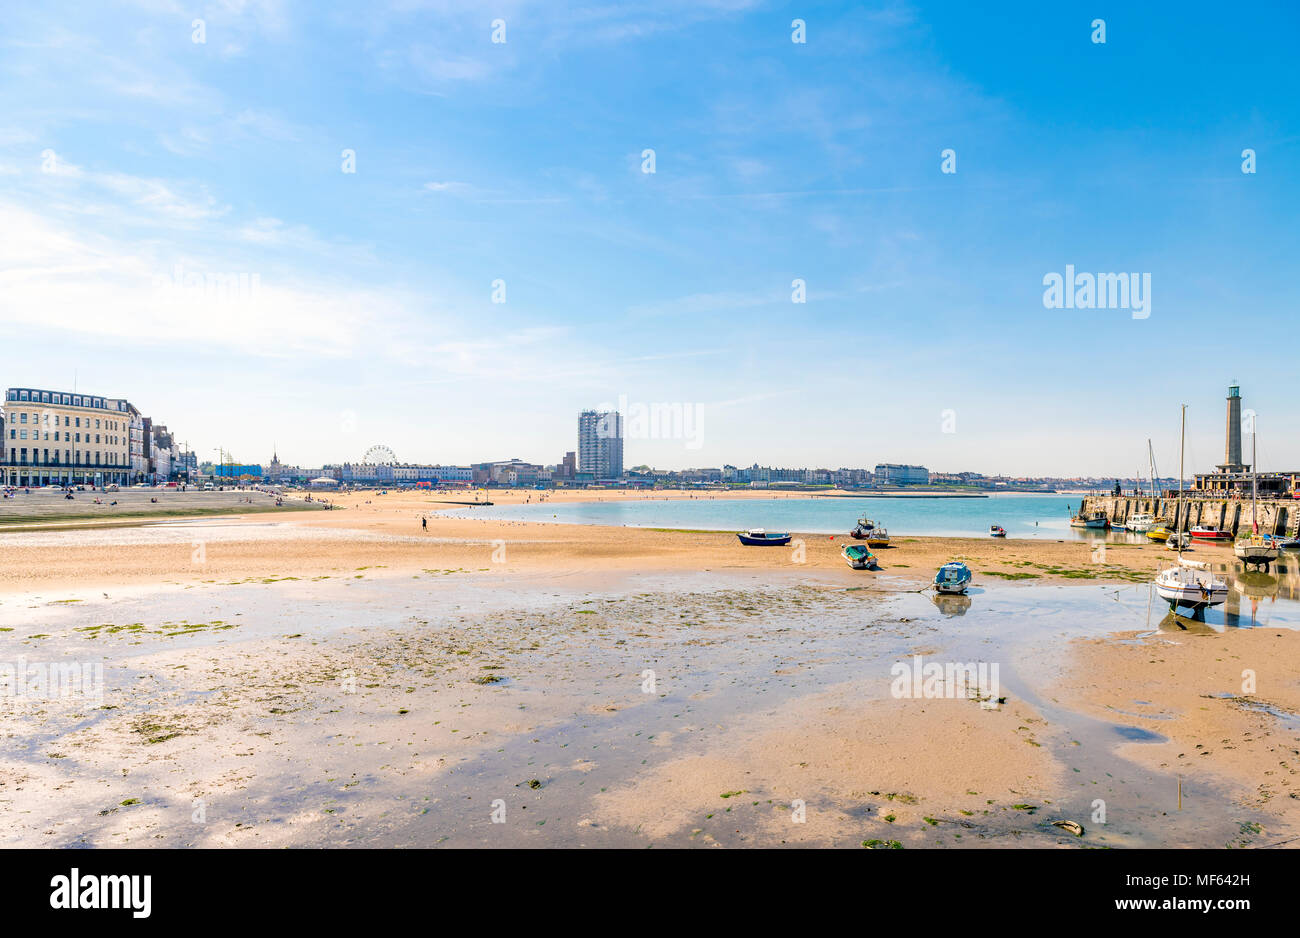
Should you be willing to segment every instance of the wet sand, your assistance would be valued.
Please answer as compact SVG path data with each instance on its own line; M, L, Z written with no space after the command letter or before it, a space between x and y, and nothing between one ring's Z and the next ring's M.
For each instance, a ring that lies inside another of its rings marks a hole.
M849 571L837 554L843 539L807 538L802 564L787 549L740 549L731 535L482 522L429 515L429 534L417 532L426 496L365 496L341 512L0 537L7 561L0 593L0 658L103 663L103 699L20 700L1 717L0 808L11 821L0 838L6 845L737 846L1268 846L1300 835L1295 785L1298 633L1282 606L1256 611L1256 629L1231 626L1143 622L1147 574L1167 554L1141 545L1094 562L1087 545L898 538L878 574ZM917 654L930 661L997 662L1005 703L988 710L968 694L946 698L893 697L890 667ZM955 552L971 559L978 584L966 603L914 592ZM1255 693L1241 694L1241 670L1258 672ZM1082 838L1051 823L1077 821Z

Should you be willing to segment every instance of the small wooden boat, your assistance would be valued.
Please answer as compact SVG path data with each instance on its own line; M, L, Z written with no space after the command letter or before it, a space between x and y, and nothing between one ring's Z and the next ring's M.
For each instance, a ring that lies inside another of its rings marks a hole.
M1077 514L1072 517L1070 523L1071 527L1093 529L1106 527L1108 523L1104 512L1098 510L1087 513L1089 515Z
M877 559L867 546L853 544L842 547L842 555L850 567L854 569L877 569Z
M743 545L752 546L784 546L790 542L792 535L788 533L768 533L761 529L752 529L746 532L739 532L737 535Z
M1160 524L1151 528L1145 532L1147 537L1151 540L1156 541L1166 541L1173 532L1169 526L1165 524Z
M886 529L878 525L866 536L866 542L869 547L885 547L889 546L890 538Z
M999 525L994 524L990 526L989 533L991 537L1000 538L1005 538L1007 534L1006 530Z
M1180 551L1189 548L1191 539L1189 534L1185 532L1170 532L1165 542L1165 549Z
M967 565L959 561L950 561L942 566L936 574L934 585L937 592L947 594L960 594L965 593L972 579L972 573Z
M1221 529L1206 525L1198 525L1191 528L1190 534L1192 538L1200 540L1223 541L1232 539L1230 533Z

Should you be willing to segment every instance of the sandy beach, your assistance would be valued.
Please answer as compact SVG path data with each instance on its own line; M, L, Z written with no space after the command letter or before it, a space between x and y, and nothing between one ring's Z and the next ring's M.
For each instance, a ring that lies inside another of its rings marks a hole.
M462 495L363 492L329 496L337 510L0 533L0 646L5 661L102 663L101 694L8 701L0 787L7 845L808 846L1291 846L1300 835L1299 634L1281 611L1276 624L1218 629L1150 611L1146 584L1166 552L1153 545L1112 545L1100 559L1087 543L895 536L876 573L850 571L838 555L845 536L803 535L800 547L740 549L733 534L514 522L442 516ZM912 660L998 664L996 694L947 685L900 697L891 667ZM966 601L934 601L925 588L939 564L958 556L974 567L976 587ZM1202 559L1231 558L1230 548L1205 547ZM1233 616L1267 616L1243 600ZM494 502L539 496L492 492Z
M0 592L12 589L90 589L160 582L193 584L233 579L343 574L361 565L386 570L388 576L409 575L430 568L539 574L638 569L679 570L800 567L832 573L847 585L862 585L862 578L845 569L839 552L847 537L796 533L804 551L796 557L794 549L739 550L733 533L507 522L442 516L442 512L463 507L475 495L364 492L324 496L342 510L304 514L269 513L204 519L175 532L166 524L138 525L125 531L89 524L78 525L74 551L67 550L68 539L29 530L4 540L6 562L0 572ZM1111 545L1102 563L1085 543L899 536L890 548L878 550L886 588L925 585L939 565L953 558L965 559L986 576L1002 582L1066 582L1092 578L1124 580L1144 575L1169 556L1157 545ZM646 499L645 492L586 492L547 493L551 502ZM493 504L537 502L538 492L492 491ZM809 498L787 493L741 491L716 498ZM692 493L656 492L654 498L699 498ZM1207 554L1229 558L1230 547L1204 547Z

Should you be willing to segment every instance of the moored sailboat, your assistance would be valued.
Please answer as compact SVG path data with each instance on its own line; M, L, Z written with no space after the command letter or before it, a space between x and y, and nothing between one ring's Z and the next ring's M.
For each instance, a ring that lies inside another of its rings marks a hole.
M1158 574L1155 582L1157 594L1168 603L1173 611L1183 607L1198 611L1210 606L1221 605L1226 601L1228 590L1226 581L1215 576L1201 564L1181 558L1179 566L1167 568Z
M1186 534L1178 530L1184 473L1185 431L1185 417L1186 405L1182 405L1182 428L1180 438L1180 469L1178 499L1175 504L1175 530L1168 535L1178 553L1178 565L1158 572L1155 581L1156 594L1169 603L1171 610L1175 612L1182 607L1198 612L1209 606L1220 605L1226 601L1228 590L1226 581L1214 575L1205 564L1183 559L1182 551Z
M1262 566L1267 570L1270 565L1280 555L1280 545L1277 539L1259 532L1257 513L1257 454L1255 421L1257 416L1251 415L1252 453L1251 476L1252 477L1251 534L1236 541L1234 545L1234 554L1247 566Z

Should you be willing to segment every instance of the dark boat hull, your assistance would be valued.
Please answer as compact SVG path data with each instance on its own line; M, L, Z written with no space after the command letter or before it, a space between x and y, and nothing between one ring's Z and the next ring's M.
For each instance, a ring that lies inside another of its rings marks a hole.
M755 537L744 534L737 535L743 545L750 546L783 546L788 545L792 538L789 534L779 536L765 537Z

